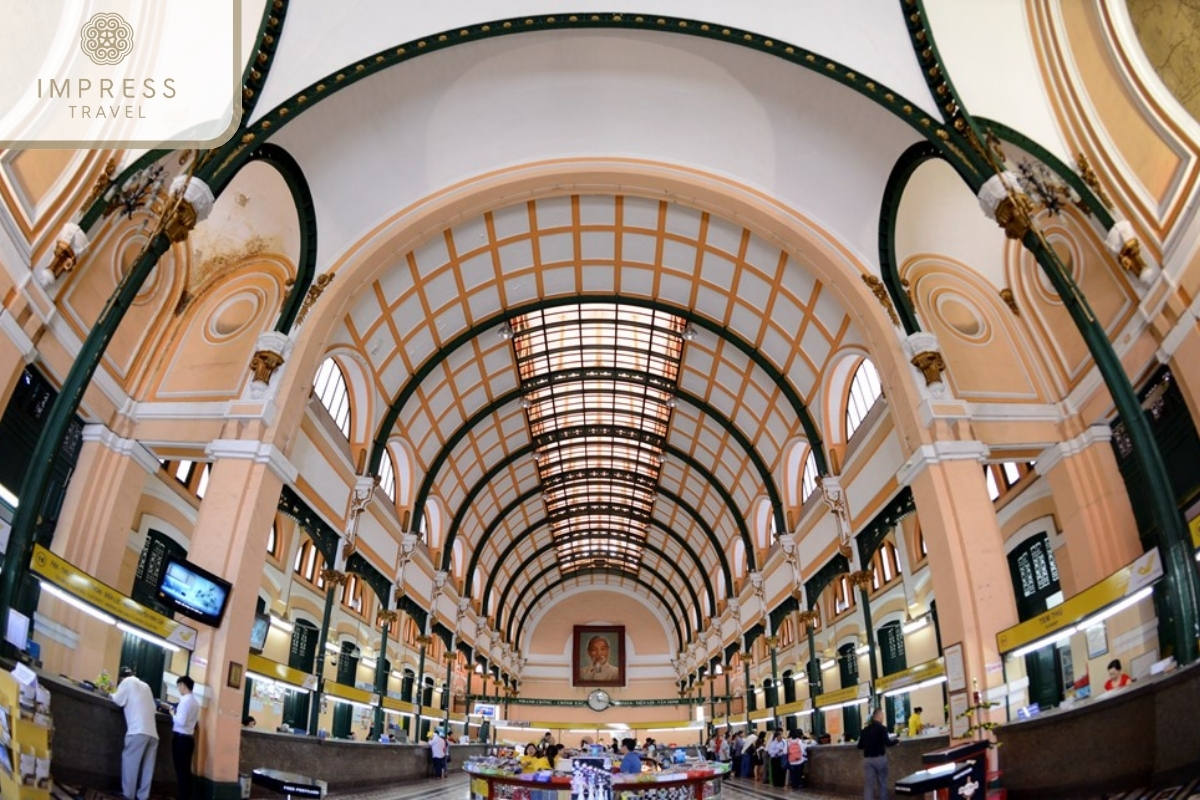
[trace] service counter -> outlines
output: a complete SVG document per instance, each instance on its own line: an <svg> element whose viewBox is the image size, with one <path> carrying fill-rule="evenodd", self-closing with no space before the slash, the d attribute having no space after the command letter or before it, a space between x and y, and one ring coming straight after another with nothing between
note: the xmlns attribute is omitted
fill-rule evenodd
<svg viewBox="0 0 1200 800"><path fill-rule="evenodd" d="M346 741L242 729L238 772L248 775L256 768L265 767L297 773L327 782L331 791L425 779L430 775L431 763L429 746ZM39 672L39 681L51 690L55 726L53 747L52 776L56 783L95 788L120 794L121 757L125 730L123 711L101 694L85 690L66 680ZM176 790L174 770L171 760L171 718L160 712L157 716L159 740L152 793L159 796L174 796ZM451 745L451 770L458 770L467 757L484 753L486 745Z"/></svg>
<svg viewBox="0 0 1200 800"><path fill-rule="evenodd" d="M1164 676L1143 679L1120 691L1106 693L1070 708L1045 711L1031 718L1006 724L995 731L999 743L1004 787L1013 800L1029 798L1060 798L1123 791L1145 786L1169 784L1184 777L1200 777L1200 727L1196 719L1196 709L1200 709L1200 662Z"/></svg>
<svg viewBox="0 0 1200 800"><path fill-rule="evenodd" d="M863 752L853 743L812 746L809 750L809 762L807 772L807 786L817 790L843 794L861 795L864 787ZM888 748L889 778L891 782L922 769L922 754L944 748L950 743L946 735L932 735L911 738L901 738L896 746Z"/></svg>
<svg viewBox="0 0 1200 800"><path fill-rule="evenodd" d="M420 780L431 776L430 748L426 745L380 744L375 742L338 740L243 729L239 759L239 772L248 775L256 768L265 767L299 774L327 782L329 792ZM489 746L481 744L451 745L451 771L459 770L468 757L483 754Z"/></svg>
<svg viewBox="0 0 1200 800"><path fill-rule="evenodd" d="M120 772L125 730L124 713L110 699L95 692L83 689L64 679L39 671L38 681L51 691L51 708L55 722L51 774L55 783L101 789L119 795L121 790ZM160 796L175 796L176 784L170 749L171 718L160 712L156 717L160 745L157 751L152 794Z"/></svg>

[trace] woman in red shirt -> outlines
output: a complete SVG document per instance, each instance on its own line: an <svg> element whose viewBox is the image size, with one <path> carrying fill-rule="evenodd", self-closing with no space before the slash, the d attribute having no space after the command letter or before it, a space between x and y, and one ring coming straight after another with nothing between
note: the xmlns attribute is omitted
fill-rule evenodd
<svg viewBox="0 0 1200 800"><path fill-rule="evenodd" d="M1127 674L1122 671L1122 665L1119 659L1114 659L1109 663L1107 667L1109 679L1105 684L1106 691L1123 688L1132 682L1132 678Z"/></svg>

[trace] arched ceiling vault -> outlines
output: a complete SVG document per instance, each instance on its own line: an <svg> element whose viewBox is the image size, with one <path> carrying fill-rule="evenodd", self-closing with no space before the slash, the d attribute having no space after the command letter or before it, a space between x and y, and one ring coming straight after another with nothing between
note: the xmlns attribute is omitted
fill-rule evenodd
<svg viewBox="0 0 1200 800"><path fill-rule="evenodd" d="M494 564L478 597L485 602L484 611L500 606L489 602L497 577L502 574L506 577L505 584L510 584L521 571L510 568L510 557L518 556L517 547L531 547L533 538L548 521L543 517L525 528L514 532L506 526L509 536L502 550L497 542L489 542L492 536L513 512L540 494L540 487L535 487L517 498L496 517L473 546L471 560L464 577L464 585L472 586L477 563L485 545L491 543L493 551L498 551L491 563ZM703 582L708 598L708 605L704 606L705 614L715 614L715 593L709 571L715 571L724 578L724 587L727 594L732 592L732 583L724 557L724 549L717 544L712 550L720 560L716 565L706 564L688 539L656 518L650 518L651 527L661 532L681 550L697 568L696 573ZM703 522L693 509L687 508L691 520L699 525ZM677 497L670 496L677 507L686 508ZM523 518L533 517L534 511L528 510ZM702 526L701 531L709 535Z"/></svg>
<svg viewBox="0 0 1200 800"><path fill-rule="evenodd" d="M676 598L688 597L690 604L682 603L674 607L680 612L687 638L685 645L695 633L690 610L701 608L701 601L692 584L693 574L684 571L680 565L674 561L668 553L648 541L645 550L659 557L662 565L669 566L671 570L660 573L657 569L648 571L655 579L668 587L681 586L684 594L675 594ZM547 565L541 564L541 557L553 551L556 544L552 540L543 544L521 562L514 571L519 574L531 568L540 566L541 570L534 574L512 603L508 602L510 594L517 587L514 582L508 582L500 593L497 603L496 626L511 629L511 622L520 615L521 609L519 602L525 591L540 579L551 576L556 565L552 563ZM531 531L527 534L532 537L536 531ZM545 527L539 524L537 528Z"/></svg>
<svg viewBox="0 0 1200 800"><path fill-rule="evenodd" d="M644 546L652 527L672 530L685 540L698 572L721 571L721 593L708 592L707 606L732 593L734 578L727 559L740 540L746 568L755 569L757 504L766 501L780 530L784 499L776 485L788 443L803 438L820 447L819 431L807 408L822 405L822 376L844 352L861 349L862 339L837 298L797 260L742 226L679 204L622 195L574 195L544 198L492 210L433 234L360 291L332 333L330 345L357 355L378 397L394 399L377 423L372 470L386 447L414 461L407 469L420 487L400 504L412 505L415 530L432 502L440 508L431 537L442 549L443 569L452 569L456 541L467 543L466 591L471 592L478 567L494 581L522 582L539 561L527 559L518 570L510 563L536 523L547 519L557 546L557 575L604 566L597 576L654 574Z"/></svg>
<svg viewBox="0 0 1200 800"><path fill-rule="evenodd" d="M553 577L541 587L525 606L525 610L519 617L511 615L504 631L505 637L517 647L521 645L524 626L530 615L555 589L565 585L579 586L585 579L601 577L607 579L598 586L605 588L626 587L644 589L673 623L676 635L677 652L681 652L686 648L688 641L676 610L683 608L681 597L671 584L667 583L660 587L640 577L631 576L623 571L600 568L582 570L569 575ZM523 587L514 601L513 609L521 607L525 596L535 584L558 568L552 565L535 575L528 585Z"/></svg>

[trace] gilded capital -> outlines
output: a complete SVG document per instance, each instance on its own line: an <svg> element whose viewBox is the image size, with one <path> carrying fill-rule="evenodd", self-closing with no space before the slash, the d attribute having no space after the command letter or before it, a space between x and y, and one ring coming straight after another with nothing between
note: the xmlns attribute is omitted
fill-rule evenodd
<svg viewBox="0 0 1200 800"><path fill-rule="evenodd" d="M348 578L345 573L335 569L327 568L321 572L322 579L328 584L334 586L344 584Z"/></svg>
<svg viewBox="0 0 1200 800"><path fill-rule="evenodd" d="M278 353L267 350L257 350L250 361L250 369L253 375L253 380L260 383L269 383L272 375L284 362L284 357Z"/></svg>
<svg viewBox="0 0 1200 800"><path fill-rule="evenodd" d="M864 569L849 573L848 578L857 587L861 589L869 589L873 581L873 572L868 569Z"/></svg>
<svg viewBox="0 0 1200 800"><path fill-rule="evenodd" d="M925 351L915 354L910 361L922 374L928 386L942 381L942 375L946 366L940 351Z"/></svg>

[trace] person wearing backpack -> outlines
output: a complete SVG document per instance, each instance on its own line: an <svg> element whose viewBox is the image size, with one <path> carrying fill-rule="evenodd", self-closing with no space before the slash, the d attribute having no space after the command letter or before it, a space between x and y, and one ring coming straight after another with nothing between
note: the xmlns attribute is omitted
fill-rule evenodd
<svg viewBox="0 0 1200 800"><path fill-rule="evenodd" d="M791 729L787 742L786 755L790 780L790 789L799 790L803 785L803 774L807 757L807 748L799 730Z"/></svg>

